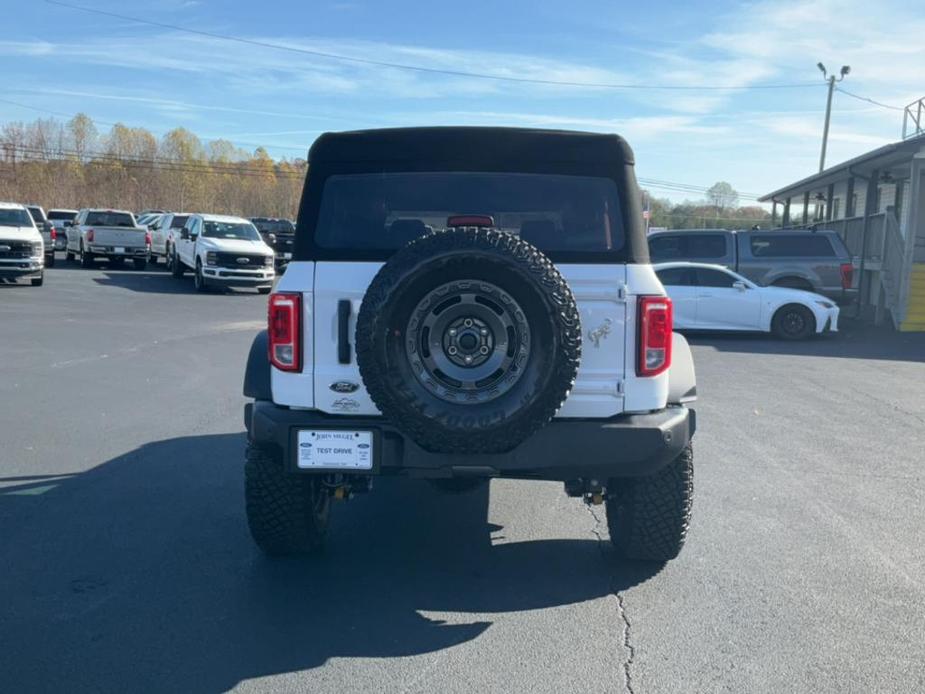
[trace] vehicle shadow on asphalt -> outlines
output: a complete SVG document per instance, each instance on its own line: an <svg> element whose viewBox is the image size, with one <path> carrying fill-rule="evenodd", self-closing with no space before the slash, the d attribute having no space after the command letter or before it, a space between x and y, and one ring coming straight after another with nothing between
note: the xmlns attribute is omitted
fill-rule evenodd
<svg viewBox="0 0 925 694"><path fill-rule="evenodd" d="M435 652L473 640L492 626L490 614L555 607L597 598L647 580L662 567L615 563L596 538L507 542L502 528L487 523L489 487L458 495L441 494L422 481L379 479L373 493L335 507L329 549L314 559L273 561L263 558L251 544L243 512L243 433L172 439L150 444L71 478L39 477L0 488L0 561L7 569L0 574L0 643L0 671L16 690L121 691L225 691L244 679L315 668L335 657L388 658ZM445 621L423 613L458 612Z"/></svg>
<svg viewBox="0 0 925 694"><path fill-rule="evenodd" d="M878 328L857 324L849 324L842 327L839 333L812 338L804 341L792 342L777 339L769 335L756 333L684 332L691 345L711 346L720 352L727 352L877 360L925 362L925 333L899 333L886 328Z"/></svg>
<svg viewBox="0 0 925 694"><path fill-rule="evenodd" d="M123 270L119 269L111 270L107 268L103 271L104 277L94 277L94 282L101 285L118 287L137 292L167 294L196 294L192 276L189 272L182 278L173 278L171 274L163 270L150 270L140 271L129 269ZM230 293L252 295L258 295L257 291L252 289L209 287L207 293L216 294Z"/></svg>

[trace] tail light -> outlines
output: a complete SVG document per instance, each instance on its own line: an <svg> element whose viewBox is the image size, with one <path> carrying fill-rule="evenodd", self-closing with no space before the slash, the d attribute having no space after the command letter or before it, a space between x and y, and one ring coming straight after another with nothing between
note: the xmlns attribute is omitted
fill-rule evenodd
<svg viewBox="0 0 925 694"><path fill-rule="evenodd" d="M457 215L448 217L447 224L448 227L466 227L470 226L479 227L494 227L494 220L492 216L488 215L477 215Z"/></svg>
<svg viewBox="0 0 925 694"><path fill-rule="evenodd" d="M152 243L152 239L150 231L146 231L145 234L145 244L149 247Z"/></svg>
<svg viewBox="0 0 925 694"><path fill-rule="evenodd" d="M50 238L53 242L57 237L57 233L54 227L53 226L50 231Z"/></svg>
<svg viewBox="0 0 925 694"><path fill-rule="evenodd" d="M272 365L283 371L295 372L301 370L301 295L289 293L272 293L269 300L268 317L268 338L269 359Z"/></svg>
<svg viewBox="0 0 925 694"><path fill-rule="evenodd" d="M853 265L850 263L842 263L840 267L841 284L842 288L846 290L851 288L853 279Z"/></svg>
<svg viewBox="0 0 925 694"><path fill-rule="evenodd" d="M87 232L86 237L87 242L92 243L94 240L94 230L90 228Z"/></svg>
<svg viewBox="0 0 925 694"><path fill-rule="evenodd" d="M667 297L643 296L638 299L638 352L637 375L643 377L657 376L667 370L671 365L672 326L673 320L671 299Z"/></svg>

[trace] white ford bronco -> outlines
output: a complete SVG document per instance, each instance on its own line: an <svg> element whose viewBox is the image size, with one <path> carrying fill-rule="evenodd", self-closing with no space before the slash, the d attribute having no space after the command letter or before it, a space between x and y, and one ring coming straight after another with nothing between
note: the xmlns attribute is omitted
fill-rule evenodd
<svg viewBox="0 0 925 694"><path fill-rule="evenodd" d="M686 405L696 397L693 362L685 339L672 332L672 306L650 265L630 147L619 136L503 128L419 128L324 134L313 145L299 215L293 259L269 300L268 330L258 335L249 354L244 384L246 429L246 506L250 530L259 548L272 555L311 552L323 542L332 500L370 490L374 475L426 478L446 491L462 491L493 477L562 481L568 494L605 507L613 545L626 557L660 562L676 557L684 542L691 514L693 411Z"/></svg>

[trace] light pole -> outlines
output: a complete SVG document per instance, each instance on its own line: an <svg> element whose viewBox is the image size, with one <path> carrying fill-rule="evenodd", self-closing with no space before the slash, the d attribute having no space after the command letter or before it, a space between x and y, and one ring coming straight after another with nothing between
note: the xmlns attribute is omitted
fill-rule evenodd
<svg viewBox="0 0 925 694"><path fill-rule="evenodd" d="M819 62L817 66L828 83L828 92L821 152L819 168L819 172L823 172L825 161L833 93L836 82L842 81L850 72L850 66L845 65L841 67L839 77L833 74L829 76L823 63Z"/></svg>

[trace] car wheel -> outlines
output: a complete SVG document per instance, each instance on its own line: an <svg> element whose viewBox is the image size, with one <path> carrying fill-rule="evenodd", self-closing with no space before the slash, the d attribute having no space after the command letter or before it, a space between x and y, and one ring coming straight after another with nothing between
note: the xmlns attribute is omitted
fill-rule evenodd
<svg viewBox="0 0 925 694"><path fill-rule="evenodd" d="M202 266L201 261L197 259L194 276L194 283L196 291L201 292L205 292L207 289L207 281L203 275Z"/></svg>
<svg viewBox="0 0 925 694"><path fill-rule="evenodd" d="M50 255L46 256L45 262L45 266L50 268L55 266L55 257L54 253L50 254Z"/></svg>
<svg viewBox="0 0 925 694"><path fill-rule="evenodd" d="M134 258L133 261L134 269L139 271L145 269L147 265L147 258Z"/></svg>
<svg viewBox="0 0 925 694"><path fill-rule="evenodd" d="M580 358L581 336L579 313L570 289L553 264L534 246L510 234L491 229L457 228L419 238L397 252L377 273L363 299L356 326L356 355L363 382L380 411L427 451L460 453L495 453L508 451L551 420L573 386Z"/></svg>
<svg viewBox="0 0 925 694"><path fill-rule="evenodd" d="M798 304L788 304L777 310L772 320L772 331L775 336L787 340L800 340L807 339L815 333L816 325L815 318L811 310L805 306Z"/></svg>
<svg viewBox="0 0 925 694"><path fill-rule="evenodd" d="M605 507L609 532L613 546L624 557L629 559L664 562L677 557L685 542L691 517L693 494L693 459L691 446L689 444L677 458L653 475L636 478L618 478L610 481Z"/></svg>
<svg viewBox="0 0 925 694"><path fill-rule="evenodd" d="M71 252L66 250L65 253L65 260L69 262L73 262L75 259L75 254Z"/></svg>
<svg viewBox="0 0 925 694"><path fill-rule="evenodd" d="M184 274L184 267L182 262L179 258L175 250L171 253L171 263L170 265L171 269L171 273L174 278L182 278Z"/></svg>
<svg viewBox="0 0 925 694"><path fill-rule="evenodd" d="M331 497L318 476L287 474L279 454L249 443L246 450L245 477L245 497L248 526L253 539L263 552L272 556L280 556L310 553L321 548L327 530Z"/></svg>
<svg viewBox="0 0 925 694"><path fill-rule="evenodd" d="M81 245L80 256L80 263L83 268L93 268L93 254L87 251Z"/></svg>
<svg viewBox="0 0 925 694"><path fill-rule="evenodd" d="M152 265L157 265L158 263L158 255L151 253L146 261Z"/></svg>
<svg viewBox="0 0 925 694"><path fill-rule="evenodd" d="M39 276L39 277L31 279L31 286L42 286L43 284L44 278L44 274L43 274Z"/></svg>

